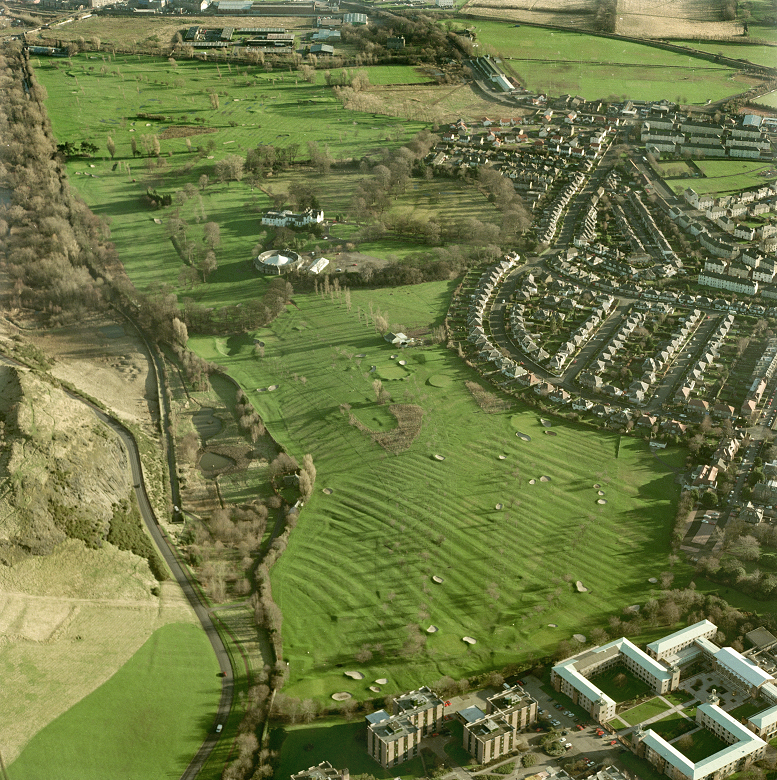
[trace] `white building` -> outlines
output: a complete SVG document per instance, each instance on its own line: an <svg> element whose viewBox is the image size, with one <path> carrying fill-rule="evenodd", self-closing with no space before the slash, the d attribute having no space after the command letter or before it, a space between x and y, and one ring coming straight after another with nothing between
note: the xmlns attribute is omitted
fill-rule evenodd
<svg viewBox="0 0 777 780"><path fill-rule="evenodd" d="M302 212L298 213L287 210L280 211L270 210L263 215L260 224L277 227L301 227L312 224L318 224L324 222L324 212L321 210L315 210L309 208Z"/></svg>

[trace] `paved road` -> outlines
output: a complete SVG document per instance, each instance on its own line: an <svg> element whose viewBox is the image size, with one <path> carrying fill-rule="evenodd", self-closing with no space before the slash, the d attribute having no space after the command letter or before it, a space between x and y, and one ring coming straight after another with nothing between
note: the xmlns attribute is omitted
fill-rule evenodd
<svg viewBox="0 0 777 780"><path fill-rule="evenodd" d="M234 679L229 656L218 632L208 612L175 555L173 545L159 525L145 489L138 449L133 436L121 423L78 395L62 388L66 394L89 407L100 420L111 427L119 436L128 453L136 496L142 517L153 540L175 579L182 589L206 632L218 660L222 682L221 698L214 719L214 727L182 775L180 780L194 780L220 738L215 732L215 725L225 722L231 709L234 692ZM21 363L0 354L0 362L16 367L29 368Z"/></svg>

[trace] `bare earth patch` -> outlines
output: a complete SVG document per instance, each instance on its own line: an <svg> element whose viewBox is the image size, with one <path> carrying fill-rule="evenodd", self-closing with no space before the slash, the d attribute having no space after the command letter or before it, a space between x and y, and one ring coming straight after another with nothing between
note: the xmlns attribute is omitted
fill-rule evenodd
<svg viewBox="0 0 777 780"><path fill-rule="evenodd" d="M487 413L498 413L506 411L511 407L510 402L493 393L486 390L476 382L466 380L465 385L473 397L480 408Z"/></svg>
<svg viewBox="0 0 777 780"><path fill-rule="evenodd" d="M423 409L419 406L412 404L393 404L389 406L389 411L396 417L398 425L395 429L387 432L375 432L359 420L352 413L348 416L350 423L362 431L370 434L375 442L388 451L394 453L401 452L409 448L420 432L423 418Z"/></svg>

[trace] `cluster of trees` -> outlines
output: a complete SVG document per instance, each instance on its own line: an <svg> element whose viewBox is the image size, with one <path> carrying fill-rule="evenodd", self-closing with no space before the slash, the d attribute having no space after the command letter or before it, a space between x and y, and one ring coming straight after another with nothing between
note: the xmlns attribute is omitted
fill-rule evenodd
<svg viewBox="0 0 777 780"><path fill-rule="evenodd" d="M286 169L296 161L300 147L299 143L293 142L283 147L267 144L263 144L247 152L245 162L245 169L250 172L264 176L271 172L276 172ZM282 203L274 204L277 209Z"/></svg>
<svg viewBox="0 0 777 780"><path fill-rule="evenodd" d="M248 434L252 442L256 442L265 432L265 427L258 413L252 405L242 389L237 391L236 404L236 410L239 428L244 432Z"/></svg>
<svg viewBox="0 0 777 780"><path fill-rule="evenodd" d="M774 552L777 548L777 528L770 525L750 525L740 521L729 523L725 530L722 554L700 558L697 564L697 570L712 581L731 586L761 599L773 599L777 594L777 569Z"/></svg>
<svg viewBox="0 0 777 780"><path fill-rule="evenodd" d="M9 301L10 308L23 306L48 311L55 322L78 318L85 313L102 308L108 295L104 286L106 269L116 265L115 251L108 241L109 233L106 223L94 215L70 190L42 102L46 97L45 89L36 82L23 52L9 44L0 58L0 82L3 88L3 99L0 103L0 135L4 142L0 149L0 184L9 191L9 203L0 205L0 252L5 258L12 291Z"/></svg>
<svg viewBox="0 0 777 780"><path fill-rule="evenodd" d="M75 157L91 157L99 151L99 147L88 141L84 140L79 143L71 142L67 141L56 145L57 153L68 159Z"/></svg>
<svg viewBox="0 0 777 780"><path fill-rule="evenodd" d="M617 0L596 0L594 28L600 31L613 33L615 31L618 12L617 7Z"/></svg>

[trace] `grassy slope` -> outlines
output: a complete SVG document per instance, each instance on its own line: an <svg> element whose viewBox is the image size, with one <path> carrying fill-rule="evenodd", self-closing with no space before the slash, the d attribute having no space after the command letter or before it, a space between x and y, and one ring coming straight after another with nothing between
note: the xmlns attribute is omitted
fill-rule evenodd
<svg viewBox="0 0 777 780"><path fill-rule="evenodd" d="M52 723L35 737L8 770L15 780L35 779L54 774L60 779L101 780L106 777L149 780L179 775L214 724L213 718L220 694L218 667L209 642L201 628L183 624L171 624L158 629L134 656L106 683Z"/></svg>
<svg viewBox="0 0 777 780"><path fill-rule="evenodd" d="M476 25L478 40L484 52L493 51L509 59L508 64L530 90L547 90L551 94L579 94L590 99L624 95L633 99L652 100L681 98L683 103L704 103L708 99L714 100L745 90L750 83L729 68L648 46L570 32L560 32L525 26L517 28L510 24L477 20Z"/></svg>
<svg viewBox="0 0 777 780"><path fill-rule="evenodd" d="M413 687L422 676L457 675L548 652L560 638L598 623L600 616L643 598L645 581L665 567L674 480L638 440L624 439L616 460L617 437L563 425L557 438L545 437L534 412L517 409L519 429L534 437L530 445L517 440L511 414L484 415L462 384L475 376L450 352L437 348L423 352L423 365L408 351L407 380L384 383L396 401L418 403L426 411L421 434L409 450L398 457L388 454L348 424L338 407L345 402L373 430L388 430L395 424L385 408L374 405L369 366L390 367L393 350L356 316L356 295L350 313L321 298L304 297L260 336L267 346L264 360L252 358L250 337L238 348L233 340L197 338L191 344L201 355L224 364L245 388L275 436L296 455L311 451L318 469L317 488L274 574L274 594L284 612L284 653L291 662L290 695L323 696L341 688L363 698L370 678L389 677L389 689ZM410 327L439 309L446 285L432 284L380 293L384 300L416 302L417 320L386 303L391 319ZM392 661L407 637L406 626L417 623L441 628L412 663ZM365 684L346 680L335 665L354 666L353 654L361 645L380 643L387 654L367 664ZM593 482L603 483L609 502L606 507L596 506ZM582 580L592 591L584 596L574 593L565 576ZM454 379L449 387L432 387L426 380L440 373ZM553 481L530 486L527 480L546 474ZM480 641L469 649L460 640L467 633ZM281 388L273 393L252 392L277 382ZM442 587L429 582L435 572L446 578ZM434 305L424 308L423 291ZM320 492L325 486L334 489L330 497ZM569 463L570 450L580 455Z"/></svg>

